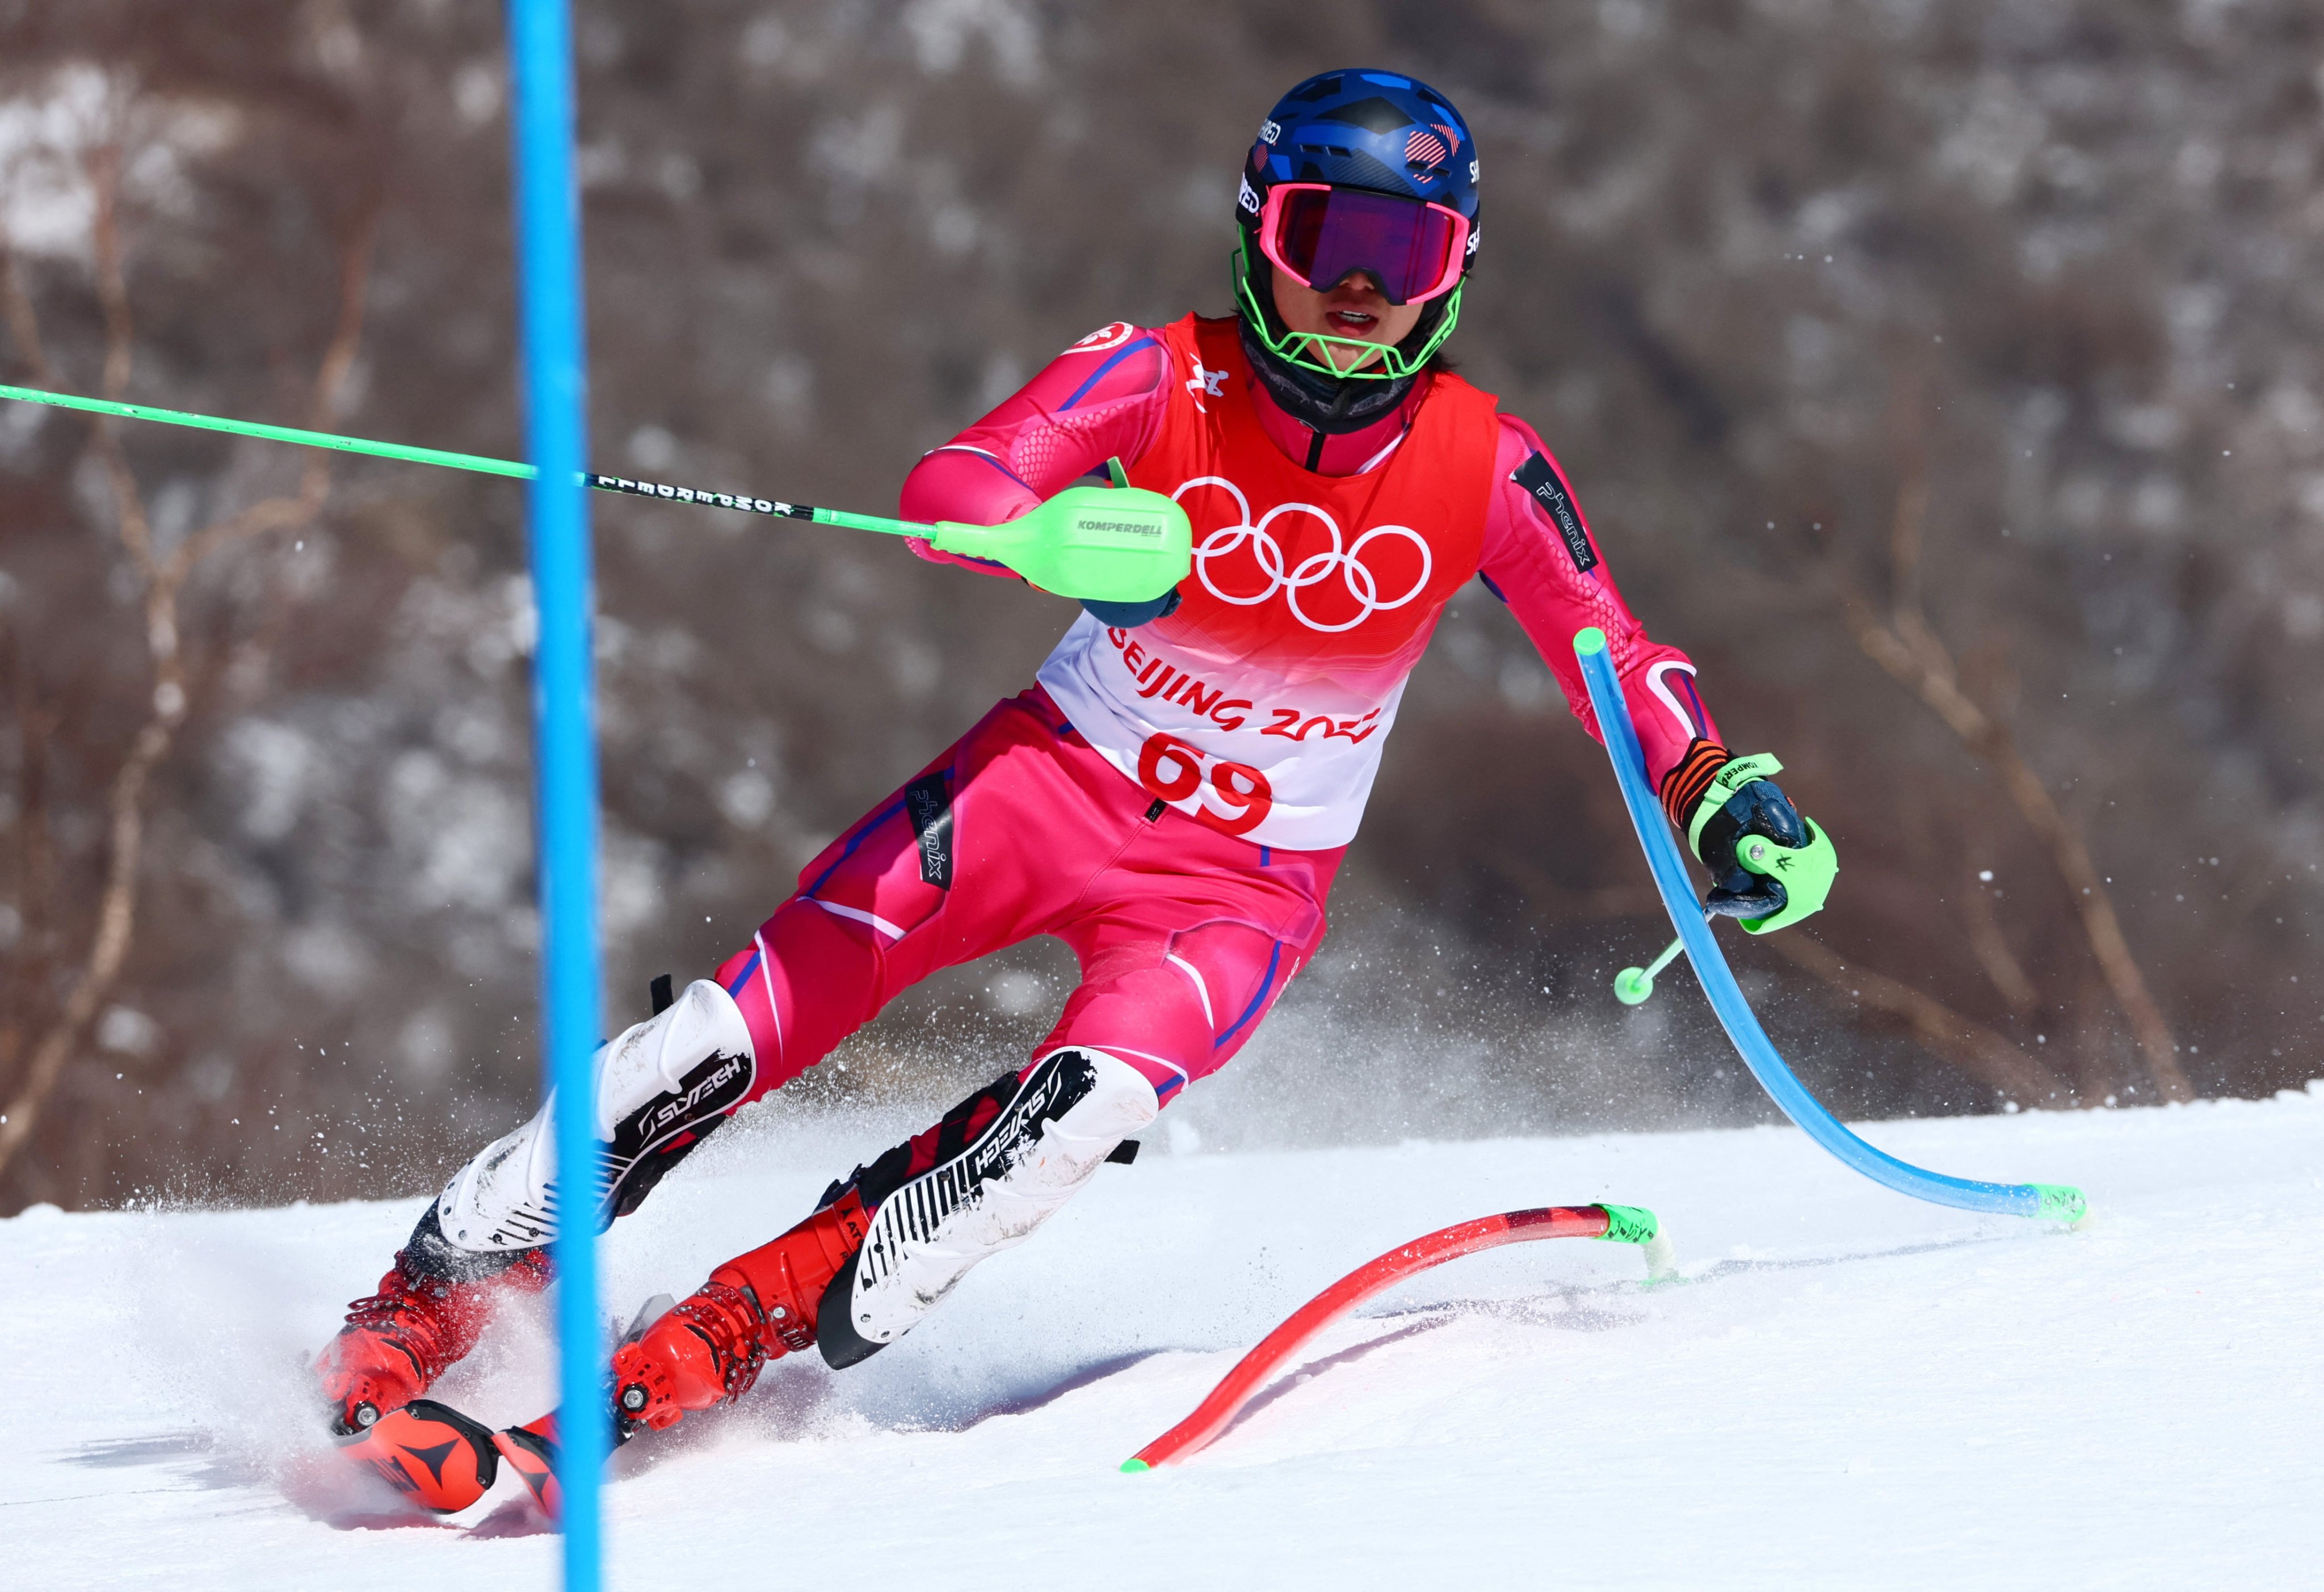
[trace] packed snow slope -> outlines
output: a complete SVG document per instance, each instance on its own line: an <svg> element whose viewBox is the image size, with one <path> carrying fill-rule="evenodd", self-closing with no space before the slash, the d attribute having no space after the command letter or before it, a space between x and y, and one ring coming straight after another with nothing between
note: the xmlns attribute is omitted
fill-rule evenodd
<svg viewBox="0 0 2324 1592"><path fill-rule="evenodd" d="M1956 1175L2080 1182L2097 1214L2080 1232L1912 1203L1849 1174L1788 1127L1223 1155L1152 1154L1101 1179L1031 1244L987 1264L917 1334L843 1376L810 1355L775 1365L742 1404L632 1446L607 1492L612 1587L2276 1587L2320 1584L2324 1398L2324 1084L2268 1102L1877 1124L1866 1136L1894 1153ZM200 1588L553 1585L558 1540L537 1531L512 1478L454 1523L347 1530L285 1502L281 1468L324 1452L298 1366L377 1274L416 1213L410 1202L246 1211L26 1215L0 1225L0 1523L8 1586ZM1684 1281L1646 1290L1637 1250L1565 1239L1452 1262L1342 1324L1213 1448L1175 1468L1124 1476L1119 1462L1185 1413L1250 1343L1338 1275L1411 1236L1502 1209L1603 1200L1651 1206L1676 1236ZM885 1132L884 1124L741 1128L611 1236L609 1296L626 1307L774 1234ZM538 1413L550 1385L534 1312L503 1321L444 1395L496 1423Z"/></svg>

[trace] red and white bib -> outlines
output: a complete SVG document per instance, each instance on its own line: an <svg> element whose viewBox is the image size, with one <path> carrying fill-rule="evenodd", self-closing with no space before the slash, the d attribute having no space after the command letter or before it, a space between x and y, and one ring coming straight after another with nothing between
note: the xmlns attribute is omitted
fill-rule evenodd
<svg viewBox="0 0 2324 1592"><path fill-rule="evenodd" d="M1160 333L1172 364L1168 410L1151 447L1127 466L1132 484L1174 496L1191 517L1195 559L1176 613L1132 630L1108 628L1084 612L1044 664L1038 677L1082 734L1130 779L1208 826L1261 843L1300 850L1342 846L1354 836L1404 686L1449 598L1476 573L1499 432L1494 400L1451 374L1435 374L1402 445L1370 474L1332 478L1301 469L1267 437L1251 406L1249 373L1233 321L1187 317Z"/></svg>

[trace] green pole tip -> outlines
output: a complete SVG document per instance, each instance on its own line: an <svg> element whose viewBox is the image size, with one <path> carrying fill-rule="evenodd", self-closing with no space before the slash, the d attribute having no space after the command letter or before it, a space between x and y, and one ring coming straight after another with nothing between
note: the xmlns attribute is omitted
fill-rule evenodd
<svg viewBox="0 0 2324 1592"><path fill-rule="evenodd" d="M1573 640L1574 650L1578 656L1590 656L1604 651L1608 644L1604 631L1599 627L1590 626L1577 632Z"/></svg>
<svg viewBox="0 0 2324 1592"><path fill-rule="evenodd" d="M1654 1212L1646 1209L1601 1202L1598 1208L1606 1212L1609 1223L1607 1231L1600 1237L1601 1240L1642 1245L1650 1243L1659 1232L1659 1222Z"/></svg>
<svg viewBox="0 0 2324 1592"><path fill-rule="evenodd" d="M1654 978L1644 968L1633 966L1620 971L1612 985L1618 1000L1628 1006L1640 1005L1651 997L1654 988Z"/></svg>
<svg viewBox="0 0 2324 1592"><path fill-rule="evenodd" d="M1120 1466L1120 1472L1132 1474L1148 1472L1151 1469L1148 1463L1139 1459L1132 1458Z"/></svg>
<svg viewBox="0 0 2324 1592"><path fill-rule="evenodd" d="M2089 1212L2089 1204L2083 1191L2072 1186L2035 1183L2031 1185L2038 1193L2039 1203L2036 1214L2039 1219L2074 1222L2081 1220Z"/></svg>

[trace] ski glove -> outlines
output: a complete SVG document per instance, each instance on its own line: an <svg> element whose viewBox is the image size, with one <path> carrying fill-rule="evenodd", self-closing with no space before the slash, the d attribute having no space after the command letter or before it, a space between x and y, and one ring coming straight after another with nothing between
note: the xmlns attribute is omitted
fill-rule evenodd
<svg viewBox="0 0 2324 1592"><path fill-rule="evenodd" d="M1159 597L1140 603L1115 602L1083 599L1082 606L1102 623L1111 628L1134 628L1175 612L1181 600L1181 594L1174 588Z"/></svg>
<svg viewBox="0 0 2324 1592"><path fill-rule="evenodd" d="M1744 919L1749 927L1782 926L1821 909L1837 867L1829 842L1767 776L1781 770L1780 762L1766 753L1737 759L1715 742L1698 739L1664 782L1663 799L1669 816L1686 830L1691 849L1711 873L1714 885L1704 904L1708 914ZM1754 836L1797 856L1785 859L1792 882L1745 866L1738 851Z"/></svg>

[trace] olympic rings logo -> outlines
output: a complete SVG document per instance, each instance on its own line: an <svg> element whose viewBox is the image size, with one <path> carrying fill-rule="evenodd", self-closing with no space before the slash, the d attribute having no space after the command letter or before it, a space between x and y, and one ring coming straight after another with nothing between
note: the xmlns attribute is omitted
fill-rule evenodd
<svg viewBox="0 0 2324 1592"><path fill-rule="evenodd" d="M1366 530L1343 548L1342 531L1329 512L1308 503L1284 503L1272 508L1253 525L1247 497L1233 483L1221 476L1206 476L1186 481L1171 495L1175 502L1197 487L1216 486L1230 493L1239 506L1236 523L1207 531L1194 548L1195 572L1205 590L1219 600L1234 606L1257 606L1282 591L1293 616L1305 628L1326 634L1351 630L1379 612L1398 609L1417 598L1426 587L1433 571L1433 556L1425 539L1409 528L1388 524ZM1362 560L1367 546L1383 536L1408 540L1420 555L1419 572L1407 590L1394 598L1381 599L1374 573ZM1309 514L1322 522L1331 537L1330 548L1304 557L1286 571L1285 551L1268 529L1277 517L1295 512ZM1306 614L1300 606L1301 594L1336 575L1359 609L1353 617L1340 622L1324 622ZM1268 584L1257 593L1230 594L1211 577L1210 561L1232 555L1246 544Z"/></svg>

